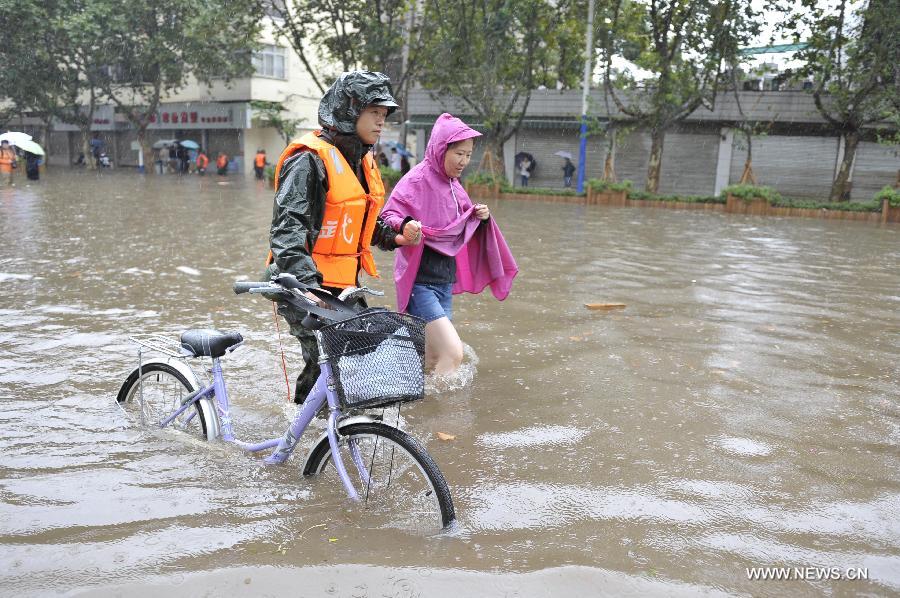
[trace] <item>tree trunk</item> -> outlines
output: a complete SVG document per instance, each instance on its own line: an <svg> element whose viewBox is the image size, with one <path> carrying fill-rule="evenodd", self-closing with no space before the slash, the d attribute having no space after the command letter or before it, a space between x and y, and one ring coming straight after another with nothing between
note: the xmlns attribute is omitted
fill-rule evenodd
<svg viewBox="0 0 900 598"><path fill-rule="evenodd" d="M137 131L137 139L140 146L143 157L144 174L150 175L152 176L156 174L155 165L152 154L152 149L148 144L146 138L146 124L142 127L139 127Z"/></svg>
<svg viewBox="0 0 900 598"><path fill-rule="evenodd" d="M832 185L829 200L832 201L849 201L851 190L851 183L850 179L852 172L853 163L860 139L859 131L855 130L851 130L842 134L842 138L844 143L844 150L842 160Z"/></svg>
<svg viewBox="0 0 900 598"><path fill-rule="evenodd" d="M647 176L646 186L645 190L650 193L658 193L660 179L661 165L665 134L665 131L654 131L651 133L652 141Z"/></svg>
<svg viewBox="0 0 900 598"><path fill-rule="evenodd" d="M48 120L44 122L42 140L43 148L45 152L44 159L43 159L45 168L49 166L50 150L52 127L52 121Z"/></svg>
<svg viewBox="0 0 900 598"><path fill-rule="evenodd" d="M90 142L91 128L91 123L89 122L86 124L80 124L79 126L81 133L81 151L84 157L85 165L87 169L92 170L96 169L96 167L91 150Z"/></svg>
<svg viewBox="0 0 900 598"><path fill-rule="evenodd" d="M478 168L479 171L490 173L491 175L505 178L505 171L503 159L503 149L502 145L496 137L489 137L485 142L485 150Z"/></svg>
<svg viewBox="0 0 900 598"><path fill-rule="evenodd" d="M603 180L609 182L616 183L617 179L615 172L615 163L616 141L617 131L611 127L607 132L608 138L607 149L604 167Z"/></svg>

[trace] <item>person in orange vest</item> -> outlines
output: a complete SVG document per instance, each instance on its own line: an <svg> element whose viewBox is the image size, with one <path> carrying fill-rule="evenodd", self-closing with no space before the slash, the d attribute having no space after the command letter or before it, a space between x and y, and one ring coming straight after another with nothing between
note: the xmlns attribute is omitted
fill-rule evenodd
<svg viewBox="0 0 900 598"><path fill-rule="evenodd" d="M275 173L275 192L266 279L281 272L293 274L301 283L326 290L336 296L344 287L357 286L360 269L372 276L378 276L370 246L375 245L386 251L417 242L419 238L405 223L401 233L397 233L378 218L385 196L384 186L372 150L381 133L386 117L398 107L393 97L389 78L382 73L367 71L344 72L326 92L318 108L319 130L306 134L286 148L277 162ZM279 310L290 326L290 333L300 341L305 365L297 380L294 399L298 404L304 401L319 375L318 349L313 332L300 324L308 312L282 303ZM310 299L322 303L315 295L307 294Z"/></svg>
<svg viewBox="0 0 900 598"><path fill-rule="evenodd" d="M266 153L264 149L258 149L254 161L254 167L255 175L257 180L262 180L263 178L265 167L268 163L266 157Z"/></svg>
<svg viewBox="0 0 900 598"><path fill-rule="evenodd" d="M220 175L226 175L228 166L228 158L227 154L223 152L219 152L216 162L217 172Z"/></svg>
<svg viewBox="0 0 900 598"><path fill-rule="evenodd" d="M197 154L196 161L197 171L200 176L205 175L206 170L209 164L209 159L206 155L201 149Z"/></svg>
<svg viewBox="0 0 900 598"><path fill-rule="evenodd" d="M16 166L17 162L15 151L6 139L0 142L0 184L7 185L11 185L13 170Z"/></svg>

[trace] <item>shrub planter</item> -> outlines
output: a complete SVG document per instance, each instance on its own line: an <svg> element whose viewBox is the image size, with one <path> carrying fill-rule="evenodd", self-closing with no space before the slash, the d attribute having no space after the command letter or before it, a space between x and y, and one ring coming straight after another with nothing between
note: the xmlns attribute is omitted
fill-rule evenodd
<svg viewBox="0 0 900 598"><path fill-rule="evenodd" d="M471 198L494 198L499 197L500 193L499 185L477 184L474 183L465 185L467 192Z"/></svg>
<svg viewBox="0 0 900 598"><path fill-rule="evenodd" d="M505 199L562 203L585 203L585 196L571 194L563 195L513 192L504 192L493 196Z"/></svg>
<svg viewBox="0 0 900 598"><path fill-rule="evenodd" d="M618 191L609 190L596 192L589 188L586 203L590 205L602 205L623 207L626 206L627 196L627 191L624 190Z"/></svg>
<svg viewBox="0 0 900 598"><path fill-rule="evenodd" d="M900 222L900 206L896 207L891 206L888 199L882 199L882 209L881 222L888 223L896 223Z"/></svg>
<svg viewBox="0 0 900 598"><path fill-rule="evenodd" d="M725 211L729 213L756 215L767 215L770 211L770 207L769 202L765 198L755 197L748 199L737 197L729 193L727 194Z"/></svg>

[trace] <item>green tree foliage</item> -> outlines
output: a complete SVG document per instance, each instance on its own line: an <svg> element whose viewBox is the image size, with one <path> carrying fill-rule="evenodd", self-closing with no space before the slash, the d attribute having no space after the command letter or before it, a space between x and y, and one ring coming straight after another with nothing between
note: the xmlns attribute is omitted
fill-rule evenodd
<svg viewBox="0 0 900 598"><path fill-rule="evenodd" d="M429 0L429 16L436 25L436 30L424 52L426 57L419 81L436 96L453 96L464 104L466 113L477 121L484 135L485 155L481 168L495 173L501 167L503 143L518 130L528 107L532 90L541 84L551 89L576 85L583 62L577 39L583 39L584 24L579 25L570 1L530 0Z"/></svg>
<svg viewBox="0 0 900 598"><path fill-rule="evenodd" d="M88 141L94 113L99 100L99 81L104 75L102 55L95 50L101 41L95 36L97 28L84 28L79 8L81 4L72 0L49 0L42 2L16 2L9 0L0 0L0 22L4 25L3 30L16 33L6 37L0 45L0 90L17 114L32 114L47 123L46 132L53 118L79 127L82 134L82 152L88 156Z"/></svg>
<svg viewBox="0 0 900 598"><path fill-rule="evenodd" d="M651 137L651 148L645 189L652 193L658 192L666 131L702 106L712 109L718 91L726 79L726 67L738 63L738 49L756 33L759 21L750 6L749 0L728 0L721 2L706 0L649 0L643 3L632 0L615 0L612 6L609 33L599 35L601 53L605 62L604 75L606 89L618 109L625 117L647 129ZM622 56L650 74L649 78L638 80L630 71L613 69L612 58L617 55Z"/></svg>
<svg viewBox="0 0 900 598"><path fill-rule="evenodd" d="M807 47L796 55L805 63L799 75L814 80L812 92L818 111L842 138L843 158L833 181L830 193L830 201L848 200L850 196L850 178L853 161L864 129L884 122L896 122L900 116L900 7L896 0L869 0L857 3L846 0L829 3L803 0L799 3L792 2L781 7L789 16L782 25L782 30L792 34L797 42L808 31Z"/></svg>
<svg viewBox="0 0 900 598"><path fill-rule="evenodd" d="M258 101L251 101L251 107L254 113L254 117L257 118L262 126L273 128L277 131L284 141L286 146L294 138L300 126L305 119L296 119L286 118L283 113L287 110L280 102Z"/></svg>
<svg viewBox="0 0 900 598"><path fill-rule="evenodd" d="M262 0L267 11L278 18L275 22L276 31L291 44L315 84L323 94L339 72L360 69L384 72L391 78L395 97L401 106L399 116L405 121L406 94L409 85L416 77L422 64L422 48L433 30L432 21L425 14L427 8L421 0ZM332 65L324 70L316 69L314 65Z"/></svg>
<svg viewBox="0 0 900 598"><path fill-rule="evenodd" d="M0 88L20 110L55 116L65 122L79 125L84 139L83 150L87 156L87 141L95 107L100 102L113 103L135 126L146 154L145 132L162 99L182 87L192 78L208 84L217 78L226 81L252 73L251 52L258 34L261 12L257 0L205 0L198 2L183 2L179 0L155 0L151 2L132 0L0 0L0 20L16 33L8 36L0 46L4 65Z"/></svg>
<svg viewBox="0 0 900 598"><path fill-rule="evenodd" d="M216 79L229 83L234 78L249 76L254 70L251 62L252 50L256 47L262 13L256 0L205 0L198 2L184 2L180 0L155 0L151 2L132 0L94 0L84 5L81 14L85 29L97 28L102 41L98 49L111 65L100 84L104 95L134 125L145 156L150 155L145 133L163 98L183 87L193 78L210 86Z"/></svg>

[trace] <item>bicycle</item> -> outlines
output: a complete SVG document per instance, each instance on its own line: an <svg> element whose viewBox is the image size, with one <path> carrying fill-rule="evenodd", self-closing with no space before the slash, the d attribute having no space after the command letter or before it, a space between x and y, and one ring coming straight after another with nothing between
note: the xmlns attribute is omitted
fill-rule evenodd
<svg viewBox="0 0 900 598"><path fill-rule="evenodd" d="M244 343L241 333L210 330L186 330L178 343L163 337L129 338L138 345L138 365L128 374L115 400L127 412L137 412L141 422L163 428L171 426L208 441L219 438L252 453L274 448L264 463L281 465L291 456L300 438L316 415L327 408L326 429L309 452L301 469L304 476L338 477L350 500L387 513L399 513L417 530L448 527L456 517L450 491L442 472L420 442L408 433L360 410L386 407L420 399L424 396L424 321L409 315L378 308L357 309L351 301L365 294L381 294L362 287L347 289L337 298L323 290L308 287L289 274L280 274L268 282L234 282L234 293L263 294L278 301L288 303L309 313L303 325L313 330L319 346L321 374L282 437L251 444L235 437L221 359ZM203 385L188 362L189 358L211 358L211 383ZM144 360L144 348L165 355ZM314 294L324 306L304 294ZM344 466L348 456L352 467Z"/></svg>

